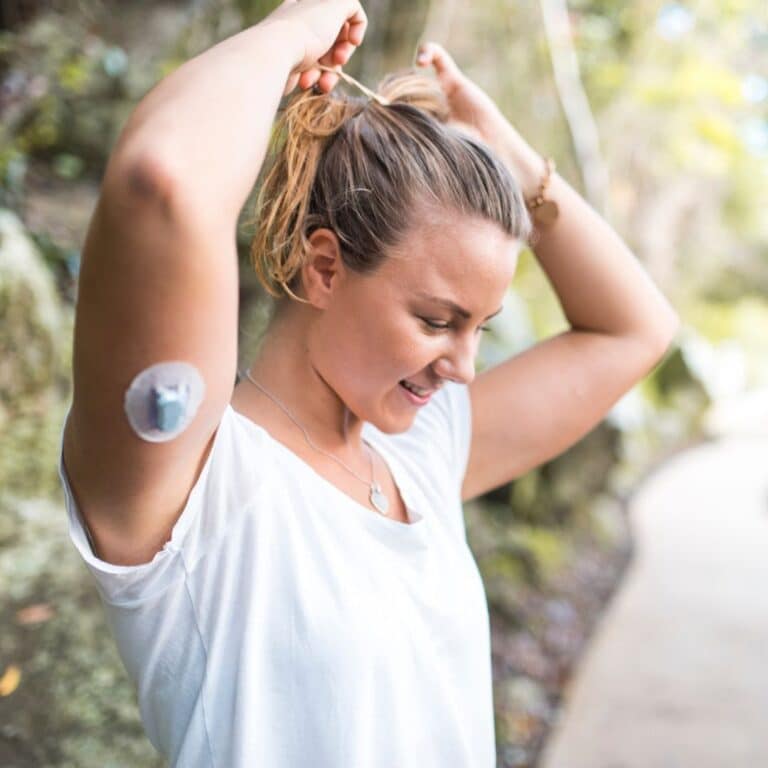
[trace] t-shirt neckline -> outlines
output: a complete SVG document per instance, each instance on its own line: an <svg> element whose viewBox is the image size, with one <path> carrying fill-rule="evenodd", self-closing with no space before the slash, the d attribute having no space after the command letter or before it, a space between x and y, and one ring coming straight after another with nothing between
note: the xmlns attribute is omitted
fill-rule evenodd
<svg viewBox="0 0 768 768"><path fill-rule="evenodd" d="M264 427L238 411L228 404L228 408L254 429L262 433L276 447L278 451L302 471L327 488L355 512L356 519L379 536L388 536L393 542L411 540L422 541L426 544L427 517L423 511L423 507L415 504L407 476L400 461L389 449L371 424L366 422L362 429L362 437L375 448L388 468L406 507L407 513L412 522L406 524L389 518L370 507L366 507L340 489L284 444L278 440Z"/></svg>

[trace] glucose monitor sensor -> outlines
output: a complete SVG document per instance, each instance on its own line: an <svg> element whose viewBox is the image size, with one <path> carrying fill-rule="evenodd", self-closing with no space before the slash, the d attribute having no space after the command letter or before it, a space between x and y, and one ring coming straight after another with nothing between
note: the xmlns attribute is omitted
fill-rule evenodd
<svg viewBox="0 0 768 768"><path fill-rule="evenodd" d="M163 442L173 439L185 430L192 421L203 399L205 390L204 380L195 366L182 361L169 361L155 364L139 373L133 380L124 397L124 408L131 427L140 438L150 442Z"/></svg>

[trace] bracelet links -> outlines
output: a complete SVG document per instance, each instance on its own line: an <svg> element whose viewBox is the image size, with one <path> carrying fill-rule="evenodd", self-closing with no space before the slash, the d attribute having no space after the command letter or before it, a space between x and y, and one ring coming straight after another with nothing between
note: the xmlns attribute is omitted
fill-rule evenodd
<svg viewBox="0 0 768 768"><path fill-rule="evenodd" d="M545 198L545 194L551 182L552 175L556 169L556 165L553 157L544 157L545 170L538 187L536 194L526 200L526 204L537 227L545 227L552 224L559 217L559 209L557 203L553 200Z"/></svg>

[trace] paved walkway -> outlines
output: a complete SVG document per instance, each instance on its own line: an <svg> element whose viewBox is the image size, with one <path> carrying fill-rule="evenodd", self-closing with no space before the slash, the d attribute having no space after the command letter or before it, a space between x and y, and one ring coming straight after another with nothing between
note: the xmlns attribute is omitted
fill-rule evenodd
<svg viewBox="0 0 768 768"><path fill-rule="evenodd" d="M721 437L674 457L648 478L633 500L630 512L637 552L622 585L598 627L568 693L566 711L538 765L545 768L768 768L768 434Z"/></svg>

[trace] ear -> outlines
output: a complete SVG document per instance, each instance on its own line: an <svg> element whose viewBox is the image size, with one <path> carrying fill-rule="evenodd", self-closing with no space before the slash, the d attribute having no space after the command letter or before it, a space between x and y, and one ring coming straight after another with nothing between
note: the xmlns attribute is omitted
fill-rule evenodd
<svg viewBox="0 0 768 768"><path fill-rule="evenodd" d="M336 290L343 277L345 269L342 259L340 246L337 236L332 230L325 228L320 228L309 234L310 250L306 263L302 268L302 276L305 295L312 305L320 309L324 309L328 306L332 293Z"/></svg>

